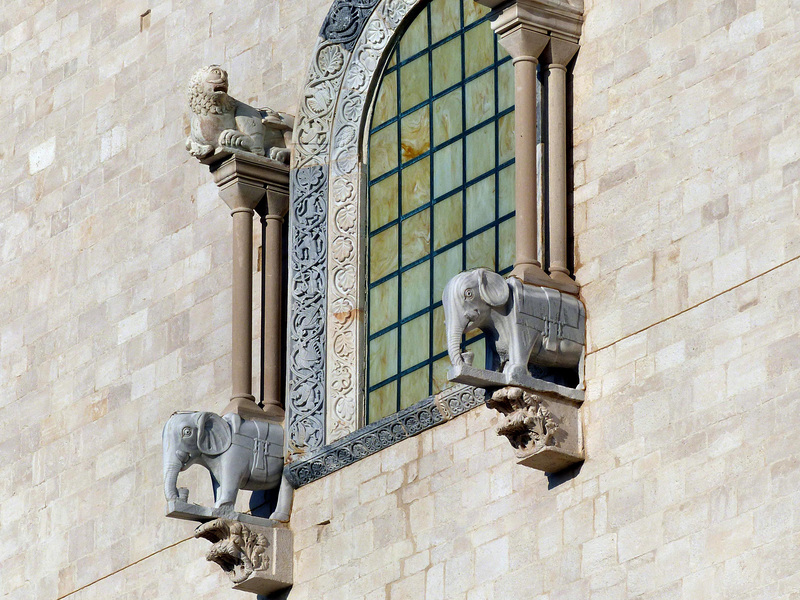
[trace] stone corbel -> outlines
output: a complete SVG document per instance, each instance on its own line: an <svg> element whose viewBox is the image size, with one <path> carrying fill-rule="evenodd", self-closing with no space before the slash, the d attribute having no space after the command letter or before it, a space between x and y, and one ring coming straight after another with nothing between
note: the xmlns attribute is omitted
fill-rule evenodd
<svg viewBox="0 0 800 600"><path fill-rule="evenodd" d="M195 537L207 539L212 545L206 556L207 560L218 564L228 576L233 584L233 589L264 595L292 586L293 551L291 531L284 527L270 527L244 523L240 521L219 518L201 525L196 529Z"/></svg>

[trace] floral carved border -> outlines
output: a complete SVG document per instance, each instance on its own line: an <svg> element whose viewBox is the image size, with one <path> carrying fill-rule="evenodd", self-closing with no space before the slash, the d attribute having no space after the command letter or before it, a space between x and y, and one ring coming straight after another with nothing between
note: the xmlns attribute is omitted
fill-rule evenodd
<svg viewBox="0 0 800 600"><path fill-rule="evenodd" d="M291 191L290 233L290 312L288 328L287 437L290 460L296 460L329 442L353 432L361 425L362 351L364 331L363 244L360 233L362 225L362 166L359 159L360 128L369 109L368 100L382 55L402 21L414 5L424 0L338 0L332 5L319 36L300 103L295 127Z"/></svg>

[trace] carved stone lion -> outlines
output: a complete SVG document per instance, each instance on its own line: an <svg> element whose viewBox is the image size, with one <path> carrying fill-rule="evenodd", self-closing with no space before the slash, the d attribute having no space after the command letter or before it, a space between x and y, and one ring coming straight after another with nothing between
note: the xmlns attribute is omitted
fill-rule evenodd
<svg viewBox="0 0 800 600"><path fill-rule="evenodd" d="M284 139L284 132L291 130L294 121L291 116L268 109L257 109L241 102L228 95L228 74L218 65L211 65L197 71L191 79L188 92L189 105L192 111L191 132L186 141L186 148L194 157L203 158L211 154L219 147L229 151L245 151L271 158L284 163L288 163L290 153Z"/></svg>

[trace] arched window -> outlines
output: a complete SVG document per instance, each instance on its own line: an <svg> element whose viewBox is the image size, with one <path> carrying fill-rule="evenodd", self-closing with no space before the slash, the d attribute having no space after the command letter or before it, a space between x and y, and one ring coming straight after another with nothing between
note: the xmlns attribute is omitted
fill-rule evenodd
<svg viewBox="0 0 800 600"><path fill-rule="evenodd" d="M488 9L470 0L434 0L427 2L395 44L381 78L368 126L367 305L366 422L372 423L443 389L447 384L446 372L451 364L447 356L441 296L445 283L460 271L481 266L506 274L514 263L514 75L510 57L498 44L488 21ZM484 363L483 339L479 336L467 342L477 364Z"/></svg>

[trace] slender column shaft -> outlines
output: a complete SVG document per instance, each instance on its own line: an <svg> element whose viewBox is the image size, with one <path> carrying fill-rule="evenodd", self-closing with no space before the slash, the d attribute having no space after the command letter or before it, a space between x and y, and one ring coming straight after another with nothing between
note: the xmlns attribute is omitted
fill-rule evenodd
<svg viewBox="0 0 800 600"><path fill-rule="evenodd" d="M515 93L516 167L515 184L516 208L516 255L515 268L524 268L528 266L541 267L537 257L537 225L538 221L536 199L536 95L537 59L532 56L520 56L513 59L515 78Z"/></svg>
<svg viewBox="0 0 800 600"><path fill-rule="evenodd" d="M233 252L232 313L232 401L239 398L254 400L252 392L252 270L253 218L254 210L249 208L236 208L231 211L233 219Z"/></svg>
<svg viewBox="0 0 800 600"><path fill-rule="evenodd" d="M282 409L281 395L282 377L281 369L282 359L282 281L281 266L282 244L282 227L283 219L281 215L270 214L264 216L265 226L262 253L262 263L264 270L264 292L265 304L262 317L264 324L263 340L264 348L263 370L264 388L263 402L265 412L270 412L276 408Z"/></svg>
<svg viewBox="0 0 800 600"><path fill-rule="evenodd" d="M566 174L567 170L566 153L566 66L558 64L550 64L548 72L548 121L549 201L550 269L551 274L557 272L569 275L567 264L567 189Z"/></svg>

